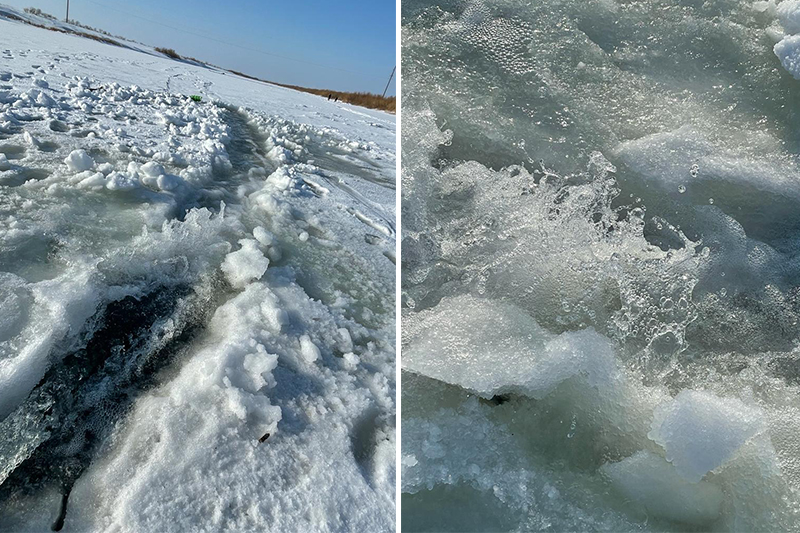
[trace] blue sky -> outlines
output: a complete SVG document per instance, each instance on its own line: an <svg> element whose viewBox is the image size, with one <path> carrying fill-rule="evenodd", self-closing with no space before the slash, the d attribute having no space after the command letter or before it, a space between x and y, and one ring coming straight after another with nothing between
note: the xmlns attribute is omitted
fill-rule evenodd
<svg viewBox="0 0 800 533"><path fill-rule="evenodd" d="M149 45L173 48L179 53L276 82L339 90L381 93L395 64L395 0L261 0L236 0L230 1L190 0L70 0L70 18ZM36 7L63 19L67 0L0 0L17 8ZM395 94L394 79L387 94Z"/></svg>

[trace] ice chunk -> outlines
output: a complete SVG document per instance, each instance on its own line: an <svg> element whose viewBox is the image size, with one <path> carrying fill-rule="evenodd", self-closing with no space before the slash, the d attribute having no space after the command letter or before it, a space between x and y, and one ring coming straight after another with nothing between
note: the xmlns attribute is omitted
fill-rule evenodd
<svg viewBox="0 0 800 533"><path fill-rule="evenodd" d="M283 165L274 172L268 176L266 181L275 187L279 190L286 190L291 184L292 177Z"/></svg>
<svg viewBox="0 0 800 533"><path fill-rule="evenodd" d="M320 356L320 351L318 347L313 342L307 334L300 337L300 342L301 354L304 360L308 363L312 363L317 360Z"/></svg>
<svg viewBox="0 0 800 533"><path fill-rule="evenodd" d="M647 451L642 451L617 463L607 463L601 467L601 472L610 479L614 488L628 499L641 504L654 516L695 526L709 525L719 517L723 498L722 490L716 485L705 481L690 483L677 472L676 468L659 456Z"/></svg>
<svg viewBox="0 0 800 533"><path fill-rule="evenodd" d="M37 104L43 107L54 107L58 104L53 98L48 95L44 93L39 93L36 99Z"/></svg>
<svg viewBox="0 0 800 533"><path fill-rule="evenodd" d="M115 166L110 163L103 163L97 166L97 170L101 172L105 175L107 175L113 171L114 171L114 167Z"/></svg>
<svg viewBox="0 0 800 533"><path fill-rule="evenodd" d="M140 171L147 176L155 178L165 174L164 167L160 164L152 161L145 164L140 167Z"/></svg>
<svg viewBox="0 0 800 533"><path fill-rule="evenodd" d="M786 32L792 34L800 33L800 0L783 0L777 7L777 15L781 24Z"/></svg>
<svg viewBox="0 0 800 533"><path fill-rule="evenodd" d="M550 336L525 312L513 305L465 295L444 299L431 311L426 312L424 325L404 352L403 367L418 373L472 390L488 397L527 381L537 365L536 353L541 351Z"/></svg>
<svg viewBox="0 0 800 533"><path fill-rule="evenodd" d="M139 181L127 175L119 172L111 172L107 178L106 187L110 190L128 190L137 188L139 185Z"/></svg>
<svg viewBox="0 0 800 533"><path fill-rule="evenodd" d="M751 7L755 12L760 13L764 13L773 18L776 14L776 5L775 0L760 0L753 3Z"/></svg>
<svg viewBox="0 0 800 533"><path fill-rule="evenodd" d="M231 286L238 289L244 288L247 284L253 280L260 279L268 267L269 261L258 248L258 242L252 239L243 239L239 241L241 248L237 251L228 254L222 264L221 268Z"/></svg>
<svg viewBox="0 0 800 533"><path fill-rule="evenodd" d="M576 375L581 375L590 386L600 389L609 387L615 382L618 376L613 347L609 340L592 329L588 329L576 332L568 332L560 335L547 344L534 372L525 384L531 396L538 399L543 398L562 382Z"/></svg>
<svg viewBox="0 0 800 533"><path fill-rule="evenodd" d="M339 345L339 349L343 352L350 352L354 349L354 345L349 331L345 328L339 328L338 330L340 338Z"/></svg>
<svg viewBox="0 0 800 533"><path fill-rule="evenodd" d="M409 370L475 391L487 397L503 392L516 391L539 399L544 397L565 380L580 375L592 387L605 387L614 381L618 375L613 348L609 340L591 329L575 332L568 332L553 338L521 309L509 304L467 296L443 299L427 317L405 352L404 365Z"/></svg>
<svg viewBox="0 0 800 533"><path fill-rule="evenodd" d="M0 153L0 171L5 171L10 169L11 165L8 160L6 155L4 153Z"/></svg>
<svg viewBox="0 0 800 533"><path fill-rule="evenodd" d="M683 390L673 399L656 408L648 437L663 447L667 458L684 478L697 483L709 472L716 469L731 459L737 450L751 438L765 430L764 416L759 408L747 406L738 399L722 398L706 391Z"/></svg>
<svg viewBox="0 0 800 533"><path fill-rule="evenodd" d="M178 188L182 182L182 179L178 176L171 174L162 174L157 179L157 185L159 189L166 191L172 191Z"/></svg>
<svg viewBox="0 0 800 533"><path fill-rule="evenodd" d="M796 79L800 79L800 35L793 35L784 38L777 43L772 50L779 59L784 69Z"/></svg>
<svg viewBox="0 0 800 533"><path fill-rule="evenodd" d="M102 188L106 185L106 181L104 175L100 172L96 172L83 179L77 184L78 188L89 189L95 189Z"/></svg>
<svg viewBox="0 0 800 533"><path fill-rule="evenodd" d="M31 132L25 131L23 135L23 138L26 143L32 147L37 148L41 145L40 144L37 139L33 137L34 136L30 133Z"/></svg>
<svg viewBox="0 0 800 533"><path fill-rule="evenodd" d="M79 149L71 152L64 160L69 169L74 172L82 172L90 169L94 166L95 162L93 159L85 150Z"/></svg>
<svg viewBox="0 0 800 533"><path fill-rule="evenodd" d="M274 238L273 234L261 226L258 226L253 229L253 235L261 244L265 246L271 246L274 242Z"/></svg>
<svg viewBox="0 0 800 533"><path fill-rule="evenodd" d="M281 308L279 300L273 296L266 296L260 306L260 310L262 315L266 321L266 325L273 331L278 333L282 330L283 326L289 323L289 317L287 312Z"/></svg>

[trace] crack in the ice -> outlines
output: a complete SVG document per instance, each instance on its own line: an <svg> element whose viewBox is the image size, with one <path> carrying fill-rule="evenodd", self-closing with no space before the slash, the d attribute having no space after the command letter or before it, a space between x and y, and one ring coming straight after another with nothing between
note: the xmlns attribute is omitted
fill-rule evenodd
<svg viewBox="0 0 800 533"><path fill-rule="evenodd" d="M45 485L57 485L63 494L62 507L52 529L57 530L63 526L68 496L75 482L92 462L118 423L131 408L136 397L156 384L160 372L177 359L190 341L202 328L210 307L210 293L195 290L185 285L161 287L138 298L131 296L110 303L86 326L84 347L67 355L50 369L28 398L0 424L0 502L17 494L34 492Z"/></svg>

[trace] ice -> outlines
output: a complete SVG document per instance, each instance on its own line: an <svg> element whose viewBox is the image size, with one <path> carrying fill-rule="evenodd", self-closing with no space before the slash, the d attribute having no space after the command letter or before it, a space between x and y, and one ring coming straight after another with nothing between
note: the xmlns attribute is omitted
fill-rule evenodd
<svg viewBox="0 0 800 533"><path fill-rule="evenodd" d="M796 117L788 111L800 96L796 75L796 4L726 0L718 2L441 2L403 1L403 239L402 262L403 378L403 522L418 530L493 530L556 531L798 531L797 438L789 421L800 407L797 368L800 315L797 288L800 281ZM467 520L456 510L474 510Z"/></svg>
<svg viewBox="0 0 800 533"><path fill-rule="evenodd" d="M84 150L74 150L65 158L64 162L72 172L82 172L91 169L95 164L95 162L89 154Z"/></svg>
<svg viewBox="0 0 800 533"><path fill-rule="evenodd" d="M753 3L752 8L755 11L759 13L764 13L768 12L775 13L776 7L775 0L760 0Z"/></svg>
<svg viewBox="0 0 800 533"><path fill-rule="evenodd" d="M13 337L20 332L25 323L32 301L31 296L24 279L9 273L2 273L0 277L3 281L0 285L0 306L3 310L3 315L0 319L0 343Z"/></svg>
<svg viewBox="0 0 800 533"><path fill-rule="evenodd" d="M85 189L87 188L96 189L102 189L106 184L106 180L104 175L100 172L95 172L97 173L92 173L77 183L77 187Z"/></svg>
<svg viewBox="0 0 800 533"><path fill-rule="evenodd" d="M19 309L13 324L23 326L15 338L23 346L15 353L7 354L0 362L0 417L5 417L30 391L43 376L48 364L48 356L58 343L67 343L79 333L82 325L96 310L99 298L98 290L91 282L93 270L91 265L79 264L55 279L41 281L28 288L30 307ZM18 283L12 282L15 278L11 277L12 287ZM13 303L16 298L8 302Z"/></svg>
<svg viewBox="0 0 800 533"><path fill-rule="evenodd" d="M800 35L792 35L782 38L774 47L774 51L781 63L784 69L788 72L796 79L800 79Z"/></svg>
<svg viewBox="0 0 800 533"><path fill-rule="evenodd" d="M796 0L784 0L777 5L776 12L779 21L784 30L788 35L782 36L775 45L773 49L775 54L779 59L784 69L788 72L796 79L800 79L800 34L800 3Z"/></svg>
<svg viewBox="0 0 800 533"><path fill-rule="evenodd" d="M261 226L257 226L253 231L253 235L258 242L265 246L271 246L274 242L274 236L267 230Z"/></svg>
<svg viewBox="0 0 800 533"><path fill-rule="evenodd" d="M578 375L585 379L587 385L602 390L611 388L618 377L613 346L608 339L598 334L593 330L589 329L583 331L563 334L547 344L545 348L545 355L526 385L534 398L542 398L558 385L573 376Z"/></svg>
<svg viewBox="0 0 800 533"><path fill-rule="evenodd" d="M389 528L382 516L392 504L388 496L370 489L351 450L351 439L346 426L337 425L338 413L360 414L370 403L367 397L348 388L339 392L351 400L341 403L338 394L328 400L307 398L302 407L285 402L278 390L281 382L278 365L288 357L302 358L302 339L274 335L262 327L264 304L290 308L314 315L328 328L334 318L319 304L311 303L298 287L284 278L284 288L275 293L257 282L217 309L193 359L167 388L139 403L124 435L124 443L76 487L71 500L76 512L65 526L81 530L94 523L108 529L135 526L147 529L164 523L175 530L191 529L201 524L246 529L279 522L288 530L324 529L332 519L327 513L337 509L352 516L353 523L366 530ZM385 439L378 419L374 437L367 432L365 445L377 475L391 468L395 455L383 453ZM302 382L321 380L319 386L334 386L331 379L311 365L294 377ZM296 513L296 504L301 499L321 513ZM268 497L254 497L266 486L271 487ZM393 483L392 476L377 481L380 487ZM242 511L225 516L224 509L238 509L244 504ZM359 512L365 504L382 512ZM127 482L121 486L118 477L125 472ZM181 505L161 505L163 498ZM275 405L270 398L278 398L284 406ZM300 331L315 321L309 318ZM186 504L197 511L188 514ZM321 490L308 490L309 483ZM303 427L301 435L292 433Z"/></svg>
<svg viewBox="0 0 800 533"><path fill-rule="evenodd" d="M424 375L462 386L488 397L526 384L537 367L540 355L549 336L521 310L511 305L496 303L464 295L459 297L444 299L427 317L421 330L414 334L415 341L404 354L404 367Z"/></svg>
<svg viewBox="0 0 800 533"><path fill-rule="evenodd" d="M418 373L472 390L487 398L506 392L522 392L535 398L543 398L559 385L573 376L580 376L589 387L609 388L617 377L613 348L609 341L592 330L563 334L555 338L546 332L520 309L508 304L501 304L468 296L460 296L443 300L434 310L421 318L423 324L419 331L414 331L412 343L406 353L403 367Z"/></svg>
<svg viewBox="0 0 800 533"><path fill-rule="evenodd" d="M658 407L654 413L654 417L648 437L657 443L664 449L667 459L686 480L697 483L708 473L717 469L731 459L747 440L765 430L763 413L760 409L748 406L739 400L720 398L705 391L683 390L671 401Z"/></svg>
<svg viewBox="0 0 800 533"><path fill-rule="evenodd" d="M694 526L708 526L719 518L723 501L723 494L719 486L705 481L690 482L680 475L675 467L669 464L664 458L649 452L640 452L619 462L605 464L600 470L611 480L613 485L626 499L639 503L654 516Z"/></svg>
<svg viewBox="0 0 800 533"><path fill-rule="evenodd" d="M320 352L319 348L315 345L308 335L305 335L300 338L300 344L302 356L306 363L312 363L316 361L320 356Z"/></svg>
<svg viewBox="0 0 800 533"><path fill-rule="evenodd" d="M129 190L137 188L139 185L138 181L123 173L114 171L110 173L107 177L106 187L110 190Z"/></svg>
<svg viewBox="0 0 800 533"><path fill-rule="evenodd" d="M800 33L800 2L797 0L782 0L777 6L776 12L781 24L786 32L790 34L795 34Z"/></svg>
<svg viewBox="0 0 800 533"><path fill-rule="evenodd" d="M164 191L172 191L178 188L182 183L182 179L178 176L167 174L163 174L158 176L157 180L157 184L158 188Z"/></svg>
<svg viewBox="0 0 800 533"><path fill-rule="evenodd" d="M237 288L243 288L250 282L261 278L266 271L269 265L269 261L258 248L258 242L251 239L243 239L239 241L241 248L234 252L229 253L222 264L221 268L232 287Z"/></svg>
<svg viewBox="0 0 800 533"><path fill-rule="evenodd" d="M153 178L157 178L165 174L165 170L163 166L156 162L151 161L145 164L140 167L141 172L146 176Z"/></svg>

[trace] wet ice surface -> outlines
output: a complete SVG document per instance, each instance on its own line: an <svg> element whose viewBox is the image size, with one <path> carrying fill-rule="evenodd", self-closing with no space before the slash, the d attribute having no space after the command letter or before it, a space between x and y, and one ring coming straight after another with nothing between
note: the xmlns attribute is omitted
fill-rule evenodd
<svg viewBox="0 0 800 533"><path fill-rule="evenodd" d="M227 74L0 19L0 422L0 530L128 531L251 530L384 531L394 525L394 126L394 117L251 81Z"/></svg>
<svg viewBox="0 0 800 533"><path fill-rule="evenodd" d="M403 434L401 472L405 531L796 531L800 522L800 310L798 116L792 109L800 94L796 73L797 2L509 2L403 2Z"/></svg>

